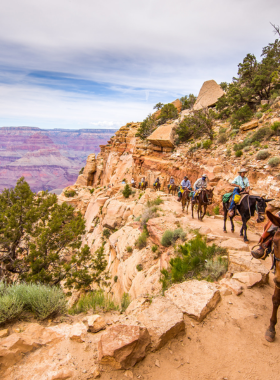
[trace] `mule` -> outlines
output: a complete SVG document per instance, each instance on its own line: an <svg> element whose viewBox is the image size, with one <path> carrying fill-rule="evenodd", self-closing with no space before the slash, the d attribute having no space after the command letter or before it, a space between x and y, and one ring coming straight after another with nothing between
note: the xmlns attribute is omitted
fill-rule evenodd
<svg viewBox="0 0 280 380"><path fill-rule="evenodd" d="M159 184L158 182L153 185L153 186L156 191L159 191L161 187L160 182Z"/></svg>
<svg viewBox="0 0 280 380"><path fill-rule="evenodd" d="M174 184L170 185L167 186L168 190L168 193L174 195L176 195L176 193L178 190L178 186Z"/></svg>
<svg viewBox="0 0 280 380"><path fill-rule="evenodd" d="M213 199L213 189L208 190L204 188L202 188L197 196L194 197L191 202L192 210L192 218L194 218L193 213L194 205L196 204L198 205L197 209L198 219L202 220L206 213L207 207L207 206L211 204ZM202 212L202 207L205 210L203 211Z"/></svg>
<svg viewBox="0 0 280 380"><path fill-rule="evenodd" d="M266 329L265 337L268 342L274 342L276 333L275 328L276 323L277 325L277 313L280 303L280 229L279 231L280 223L280 218L268 211L266 213L268 218L274 225L278 227L278 229L275 234L273 240L272 268L271 269L275 268L275 279L274 277L275 288L274 293L272 297L273 308L272 315L270 319L270 324L267 330Z"/></svg>
<svg viewBox="0 0 280 380"><path fill-rule="evenodd" d="M270 199L265 199L259 196L247 195L242 199L239 205L235 206L239 213L242 219L242 226L240 232L240 236L244 236L244 242L248 242L247 233L247 223L252 216L254 216L256 210L258 215L257 222L259 223L263 221L264 219L265 210L267 206L267 202L273 201ZM227 232L226 225L228 211L230 203L230 199L227 203L223 203L224 219L224 227L223 229L225 233ZM234 226L233 219L236 214L235 212L231 218L230 216L231 228L231 232L234 232Z"/></svg>
<svg viewBox="0 0 280 380"><path fill-rule="evenodd" d="M182 206L182 210L183 212L186 206L186 212L188 215L188 210L189 204L191 200L190 194L191 192L191 190L187 189L185 189L182 195L181 200Z"/></svg>
<svg viewBox="0 0 280 380"><path fill-rule="evenodd" d="M146 180L144 183L140 182L138 186L138 189L142 190L146 190L147 186L148 188L148 183Z"/></svg>

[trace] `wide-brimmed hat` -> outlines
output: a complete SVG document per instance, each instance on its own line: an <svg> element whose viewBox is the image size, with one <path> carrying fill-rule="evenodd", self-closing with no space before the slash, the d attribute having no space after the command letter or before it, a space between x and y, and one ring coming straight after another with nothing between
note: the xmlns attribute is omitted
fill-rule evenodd
<svg viewBox="0 0 280 380"><path fill-rule="evenodd" d="M202 177L207 177L207 175L206 174L202 174Z"/></svg>
<svg viewBox="0 0 280 380"><path fill-rule="evenodd" d="M239 170L238 173L246 173L249 171L247 169L243 168Z"/></svg>

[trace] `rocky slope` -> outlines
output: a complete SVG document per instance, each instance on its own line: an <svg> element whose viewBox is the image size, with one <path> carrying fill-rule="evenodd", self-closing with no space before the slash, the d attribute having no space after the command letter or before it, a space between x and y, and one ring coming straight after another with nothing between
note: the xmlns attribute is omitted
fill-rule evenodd
<svg viewBox="0 0 280 380"><path fill-rule="evenodd" d="M43 380L102 378L120 380L125 378L154 379L184 378L213 380L218 378L247 379L275 379L275 371L267 366L267 362L278 355L275 346L260 344L270 317L272 305L270 299L273 289L268 263L251 258L250 249L258 241L262 225L256 229L256 217L250 221L248 235L250 245L244 243L237 232L224 234L222 230L222 215L214 215L213 207L218 205L221 211L221 194L227 191L228 184L236 175L240 166L247 167L253 193L275 198L270 207L279 208L279 184L278 169L268 166L266 161L256 159L258 146L249 148L240 158L235 157L232 147L246 138L248 134L279 119L280 98L262 118L242 127L243 132L235 135L228 123L216 123L215 130L218 134L220 128L226 128L230 139L219 145L216 140L210 149L190 149L195 142L174 146L172 132L157 137L151 141L141 141L136 135L139 124L130 123L120 129L107 145L101 145L101 153L89 155L83 174L79 175L76 184L66 188L76 191L73 198L67 198L63 192L59 197L59 202L66 201L82 212L86 220L86 232L83 242L89 245L92 255L104 244L109 280L104 288L105 292L119 304L125 292L131 302L125 313L113 312L96 316L91 313L49 321L42 327L27 322L9 326L0 339L0 360L3 379L39 378ZM195 279L172 285L163 295L160 281L162 269L168 268L170 259L176 256L176 246L165 247L160 243L165 230L180 228L186 233L186 240L193 239L196 230L210 242L227 249L228 271L219 281L212 283ZM193 183L205 171L214 190L214 202L203 222L193 218L182 209L175 196L167 194L166 188L170 175L174 176L177 184L186 173ZM123 196L123 180L130 181L133 176L137 182L144 174L150 187L144 191L135 189L128 199ZM272 137L269 142L261 142L268 145L270 157L278 156L279 137ZM144 219L148 233L146 244L137 248L136 241L142 232ZM163 191L154 191L151 186L158 175L161 180ZM164 128L171 131L180 120L169 122ZM153 212L150 206L156 204L159 197L162 201ZM71 304L81 295L77 291L71 299ZM175 245L182 244L183 240L178 239ZM187 112L182 111L180 118Z"/></svg>
<svg viewBox="0 0 280 380"><path fill-rule="evenodd" d="M100 144L107 142L114 132L114 130L65 130L58 129L52 130L44 130L33 127L4 127L0 129L0 191L7 187L13 186L22 175L27 179L33 191L60 189L73 183L78 175L79 171L84 165L88 154L92 152L98 153Z"/></svg>

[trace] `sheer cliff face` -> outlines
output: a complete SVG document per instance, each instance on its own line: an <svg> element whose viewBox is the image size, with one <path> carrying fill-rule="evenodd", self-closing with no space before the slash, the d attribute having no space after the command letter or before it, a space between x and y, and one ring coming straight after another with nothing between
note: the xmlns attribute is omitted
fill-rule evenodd
<svg viewBox="0 0 280 380"><path fill-rule="evenodd" d="M38 128L28 127L14 127L8 128L4 127L0 129L0 190L14 186L17 180L23 175L30 185L33 191L61 189L72 184L76 179L81 168L85 165L88 154L93 152L98 153L100 144L106 143L114 133L114 130L42 130Z"/></svg>

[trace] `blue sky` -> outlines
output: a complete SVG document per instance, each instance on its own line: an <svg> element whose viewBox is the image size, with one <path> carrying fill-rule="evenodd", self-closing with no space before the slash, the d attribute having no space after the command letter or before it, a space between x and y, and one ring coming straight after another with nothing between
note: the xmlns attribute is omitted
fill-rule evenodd
<svg viewBox="0 0 280 380"><path fill-rule="evenodd" d="M127 122L143 120L157 102L167 103L189 93L197 94L204 80L230 81L237 71L237 66L249 51L259 57L263 47L276 38L269 22L280 24L280 1L274 0L119 0L2 0L0 8L0 126L15 126L26 125L47 128L118 128Z"/></svg>

